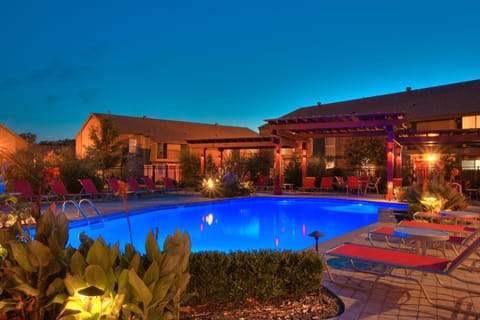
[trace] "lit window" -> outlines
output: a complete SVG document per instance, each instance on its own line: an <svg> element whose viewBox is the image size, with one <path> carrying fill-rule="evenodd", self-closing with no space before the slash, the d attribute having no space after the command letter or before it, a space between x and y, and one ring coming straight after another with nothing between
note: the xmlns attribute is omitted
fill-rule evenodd
<svg viewBox="0 0 480 320"><path fill-rule="evenodd" d="M466 116L462 117L462 128L464 129L468 129L479 128L480 126L480 115L475 115L473 116Z"/></svg>
<svg viewBox="0 0 480 320"><path fill-rule="evenodd" d="M163 159L167 158L167 144L165 143L158 143L157 146L157 159Z"/></svg>
<svg viewBox="0 0 480 320"><path fill-rule="evenodd" d="M480 160L462 160L461 164L462 168L462 170L479 170L480 168Z"/></svg>
<svg viewBox="0 0 480 320"><path fill-rule="evenodd" d="M129 153L136 153L137 151L137 140L135 139L130 138L129 141Z"/></svg>

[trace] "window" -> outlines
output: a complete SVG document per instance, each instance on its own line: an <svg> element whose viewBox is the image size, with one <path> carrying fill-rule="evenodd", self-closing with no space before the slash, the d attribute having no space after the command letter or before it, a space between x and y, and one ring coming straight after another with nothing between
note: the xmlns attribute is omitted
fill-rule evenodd
<svg viewBox="0 0 480 320"><path fill-rule="evenodd" d="M480 115L476 115L472 116L466 116L462 117L462 127L463 129L467 129L480 128Z"/></svg>
<svg viewBox="0 0 480 320"><path fill-rule="evenodd" d="M325 140L325 145L328 146L335 146L335 137L326 137Z"/></svg>
<svg viewBox="0 0 480 320"><path fill-rule="evenodd" d="M130 138L129 141L129 153L136 153L137 151L137 139Z"/></svg>
<svg viewBox="0 0 480 320"><path fill-rule="evenodd" d="M158 143L157 146L157 159L163 159L167 158L167 144L165 143Z"/></svg>
<svg viewBox="0 0 480 320"><path fill-rule="evenodd" d="M462 160L461 163L462 170L479 170L480 168L480 160Z"/></svg>

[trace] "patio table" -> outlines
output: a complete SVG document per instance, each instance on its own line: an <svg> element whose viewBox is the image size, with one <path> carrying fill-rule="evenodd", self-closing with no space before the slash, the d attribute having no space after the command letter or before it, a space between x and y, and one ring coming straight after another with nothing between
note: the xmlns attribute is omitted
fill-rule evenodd
<svg viewBox="0 0 480 320"><path fill-rule="evenodd" d="M417 253L421 253L422 255L426 255L427 249L427 242L438 241L442 241L445 243L449 238L449 234L445 231L429 229L425 228L405 227L398 227L394 229L394 234L400 237L416 241L416 249Z"/></svg>

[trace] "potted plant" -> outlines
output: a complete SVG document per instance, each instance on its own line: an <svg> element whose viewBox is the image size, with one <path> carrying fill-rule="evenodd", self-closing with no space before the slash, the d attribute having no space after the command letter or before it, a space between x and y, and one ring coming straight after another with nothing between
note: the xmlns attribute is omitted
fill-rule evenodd
<svg viewBox="0 0 480 320"><path fill-rule="evenodd" d="M397 201L402 202L402 201L406 201L407 196L409 187L395 187L394 190L394 195Z"/></svg>

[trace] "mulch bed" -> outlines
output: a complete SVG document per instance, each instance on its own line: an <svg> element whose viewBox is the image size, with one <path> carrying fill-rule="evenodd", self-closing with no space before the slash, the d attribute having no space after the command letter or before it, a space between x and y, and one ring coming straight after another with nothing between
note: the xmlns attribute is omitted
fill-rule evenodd
<svg viewBox="0 0 480 320"><path fill-rule="evenodd" d="M243 305L221 305L217 304L201 305L193 307L187 307L188 311L182 316L182 319L189 320L216 320L220 319L224 320L255 319L276 319L274 320L287 319L303 320L312 319L328 319L339 315L344 311L344 306L341 300L327 289L323 288L310 293L302 297L294 297L276 300L265 303L260 303L253 301Z"/></svg>

